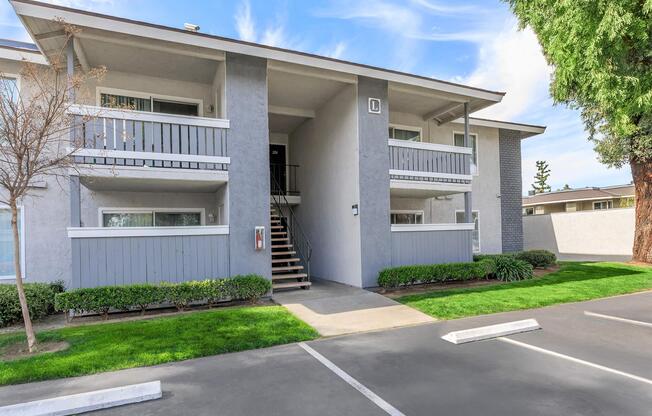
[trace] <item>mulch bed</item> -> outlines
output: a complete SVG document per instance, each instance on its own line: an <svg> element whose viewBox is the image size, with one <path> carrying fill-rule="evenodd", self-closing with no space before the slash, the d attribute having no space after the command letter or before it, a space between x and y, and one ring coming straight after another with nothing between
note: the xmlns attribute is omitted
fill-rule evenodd
<svg viewBox="0 0 652 416"><path fill-rule="evenodd" d="M485 286L500 285L510 282L503 282L495 280L470 280L472 281L457 282L459 281L439 283L422 284L394 289L377 288L376 291L385 296L393 299L408 295L419 294L434 291ZM534 269L534 279L539 278L559 270L560 266L556 265L543 269Z"/></svg>

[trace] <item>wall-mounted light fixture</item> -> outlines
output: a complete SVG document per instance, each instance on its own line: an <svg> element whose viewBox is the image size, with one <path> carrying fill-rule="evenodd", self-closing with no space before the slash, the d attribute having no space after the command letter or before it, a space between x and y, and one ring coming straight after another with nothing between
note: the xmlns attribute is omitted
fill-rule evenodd
<svg viewBox="0 0 652 416"><path fill-rule="evenodd" d="M354 204L353 206L352 204L352 214L355 216L359 215L359 208L358 204Z"/></svg>

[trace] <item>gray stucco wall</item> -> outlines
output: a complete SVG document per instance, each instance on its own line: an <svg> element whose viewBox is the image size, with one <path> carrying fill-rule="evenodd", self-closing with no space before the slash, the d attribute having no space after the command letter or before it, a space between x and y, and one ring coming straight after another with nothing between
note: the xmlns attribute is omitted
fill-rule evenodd
<svg viewBox="0 0 652 416"><path fill-rule="evenodd" d="M508 252L519 251L523 249L522 190L521 161L521 140L512 132L500 129L499 133L500 137L500 179L501 201L502 245L503 252Z"/></svg>
<svg viewBox="0 0 652 416"><path fill-rule="evenodd" d="M229 53L226 58L226 87L227 117L230 121L229 142L229 155L231 159L229 170L230 256L230 270L231 274L256 273L271 279L270 215L269 138L268 127L267 60ZM266 226L266 250L256 251L254 247L254 234L255 226Z"/></svg>
<svg viewBox="0 0 652 416"><path fill-rule="evenodd" d="M313 247L313 254L311 264L311 272L314 276L354 286L361 286L360 231L360 216L352 216L351 205L359 203L357 109L357 98L356 85L348 85L316 111L316 117L304 123L290 135L290 163L300 165L297 177L298 186L301 191L301 204L293 207Z"/></svg>
<svg viewBox="0 0 652 416"><path fill-rule="evenodd" d="M358 77L358 116L360 203L361 264L362 282L363 287L377 286L378 271L389 266L391 261L391 244L389 212L390 202L388 140L388 86L387 81ZM368 102L369 98L379 98L381 102L381 114L368 113Z"/></svg>

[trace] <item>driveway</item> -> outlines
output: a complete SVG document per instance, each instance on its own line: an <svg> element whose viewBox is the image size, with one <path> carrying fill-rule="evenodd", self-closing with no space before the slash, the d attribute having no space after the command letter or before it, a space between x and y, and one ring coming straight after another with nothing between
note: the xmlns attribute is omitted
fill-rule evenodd
<svg viewBox="0 0 652 416"><path fill-rule="evenodd" d="M311 290L296 290L274 293L273 299L288 309L295 315L315 328L323 336L332 336L389 329L434 322L433 318L421 312L376 293L330 281L320 280L314 280Z"/></svg>
<svg viewBox="0 0 652 416"><path fill-rule="evenodd" d="M390 330L323 339L311 342L212 357L171 364L57 381L0 388L0 403L6 404L153 380L161 380L165 396L159 400L101 411L96 415L251 415L475 415L650 415L652 401L652 292L595 301L428 324ZM542 330L502 338L454 346L440 338L446 332L533 317L540 322Z"/></svg>

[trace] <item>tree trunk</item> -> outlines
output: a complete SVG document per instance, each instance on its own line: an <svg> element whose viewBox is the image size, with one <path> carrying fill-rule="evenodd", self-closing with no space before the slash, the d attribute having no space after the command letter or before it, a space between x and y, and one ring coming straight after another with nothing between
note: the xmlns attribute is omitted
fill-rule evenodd
<svg viewBox="0 0 652 416"><path fill-rule="evenodd" d="M31 353L35 351L36 343L36 339L32 324L24 289L22 275L21 263L20 238L18 227L18 211L15 198L10 200L10 205L12 216L11 222L13 235L14 251L14 265L16 280L16 284L23 317L29 352Z"/></svg>
<svg viewBox="0 0 652 416"><path fill-rule="evenodd" d="M648 263L652 263L652 162L640 162L632 161L630 164L635 187L636 207L636 215L635 230L633 250L633 260Z"/></svg>

